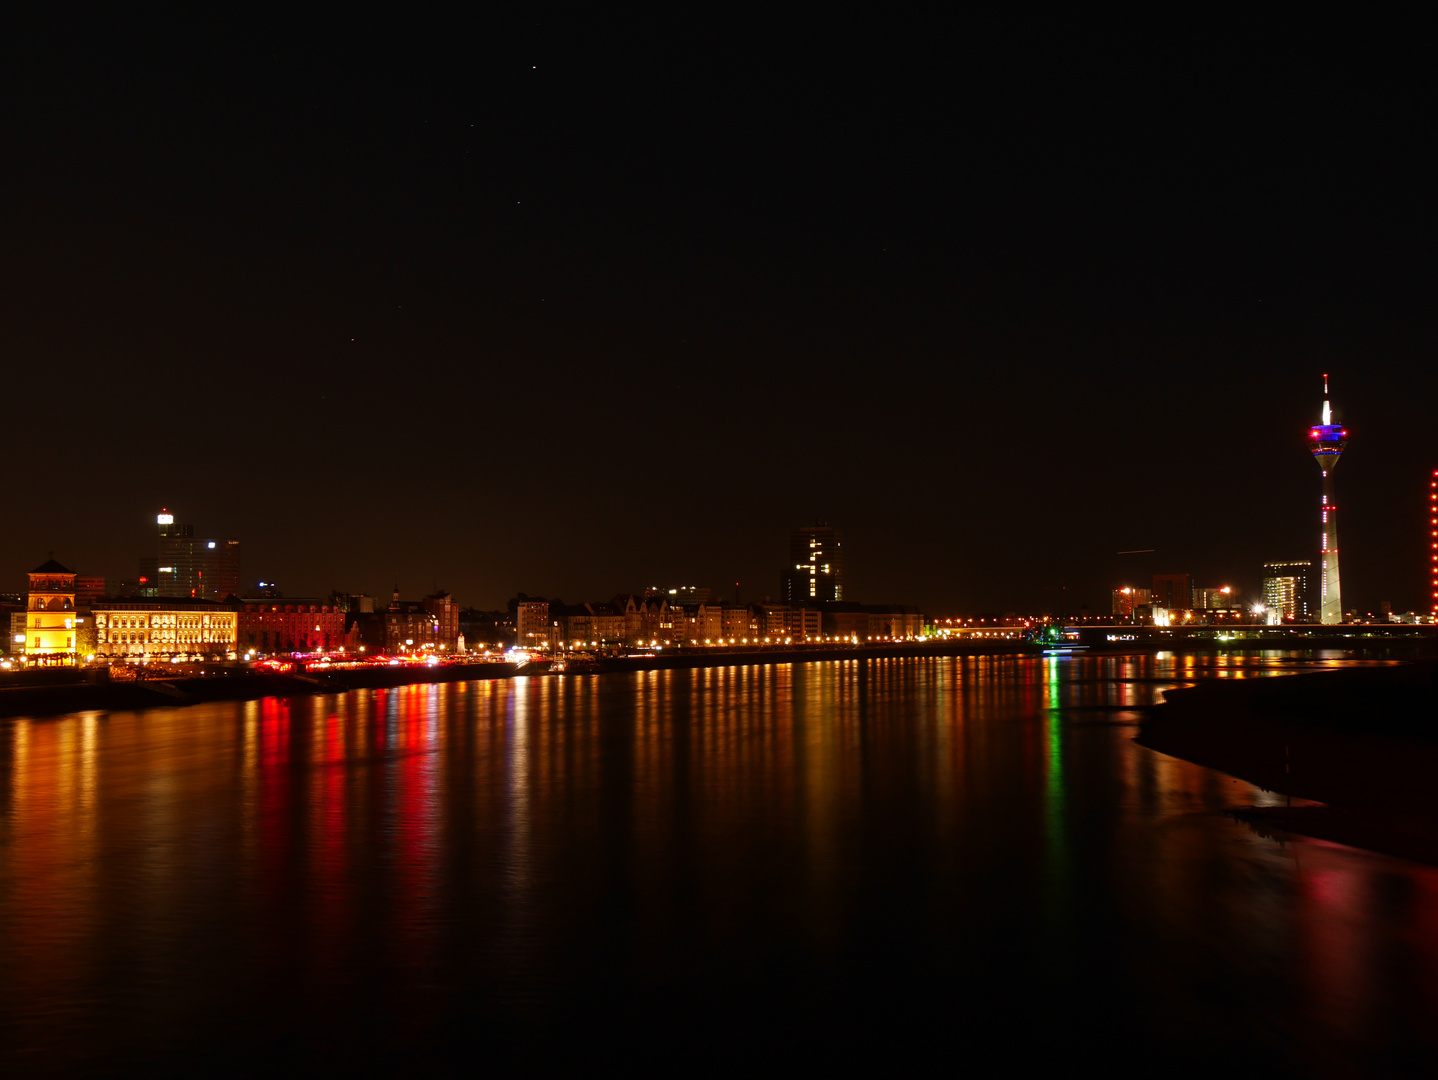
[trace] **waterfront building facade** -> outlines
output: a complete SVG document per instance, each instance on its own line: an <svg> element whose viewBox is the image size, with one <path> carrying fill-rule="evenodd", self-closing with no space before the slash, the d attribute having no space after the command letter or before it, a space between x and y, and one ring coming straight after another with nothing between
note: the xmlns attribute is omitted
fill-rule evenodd
<svg viewBox="0 0 1438 1080"><path fill-rule="evenodd" d="M310 653L340 650L346 646L346 613L328 599L245 598L240 602L237 614L237 642L240 653Z"/></svg>
<svg viewBox="0 0 1438 1080"><path fill-rule="evenodd" d="M436 625L436 641L442 650L452 652L457 650L459 642L459 606L451 594L442 590L429 595L420 602L422 607L434 618Z"/></svg>
<svg viewBox="0 0 1438 1080"><path fill-rule="evenodd" d="M387 652L409 653L418 650L435 650L441 643L439 636L439 621L425 606L424 601L402 601L395 598L384 614L385 638L385 648Z"/></svg>
<svg viewBox="0 0 1438 1080"><path fill-rule="evenodd" d="M110 661L168 661L176 657L197 660L237 659L238 613L234 608L218 602L195 599L122 598L97 600L93 606L96 658Z"/></svg>
<svg viewBox="0 0 1438 1080"><path fill-rule="evenodd" d="M52 558L29 573L23 647L27 663L50 664L74 664L76 657L76 574Z"/></svg>
<svg viewBox="0 0 1438 1080"><path fill-rule="evenodd" d="M551 635L550 605L548 601L540 600L522 600L516 606L516 643L519 648L543 650L549 648Z"/></svg>

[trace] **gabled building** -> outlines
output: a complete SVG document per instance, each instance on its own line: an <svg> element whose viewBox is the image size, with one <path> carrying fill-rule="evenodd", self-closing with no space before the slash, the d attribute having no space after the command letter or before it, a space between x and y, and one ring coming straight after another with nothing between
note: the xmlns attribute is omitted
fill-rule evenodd
<svg viewBox="0 0 1438 1080"><path fill-rule="evenodd" d="M439 635L439 620L425 607L425 601L401 601L396 587L392 601L384 615L386 651L407 653L419 650L435 650L441 643Z"/></svg>
<svg viewBox="0 0 1438 1080"><path fill-rule="evenodd" d="M437 644L445 651L453 652L457 649L459 640L459 606L450 593L440 590L426 597L420 602L423 607L436 621Z"/></svg>

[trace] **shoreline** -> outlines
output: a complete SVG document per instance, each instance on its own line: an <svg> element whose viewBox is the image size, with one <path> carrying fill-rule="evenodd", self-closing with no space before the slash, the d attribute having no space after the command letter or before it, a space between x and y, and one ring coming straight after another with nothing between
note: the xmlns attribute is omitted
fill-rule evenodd
<svg viewBox="0 0 1438 1080"><path fill-rule="evenodd" d="M1280 839L1293 835L1337 843L1438 866L1438 811L1427 792L1438 765L1438 666L1426 661L1378 667L1341 669L1254 680L1218 680L1166 691L1163 704L1149 708L1136 741L1144 747L1216 770L1309 805L1251 807L1227 811L1260 834Z"/></svg>

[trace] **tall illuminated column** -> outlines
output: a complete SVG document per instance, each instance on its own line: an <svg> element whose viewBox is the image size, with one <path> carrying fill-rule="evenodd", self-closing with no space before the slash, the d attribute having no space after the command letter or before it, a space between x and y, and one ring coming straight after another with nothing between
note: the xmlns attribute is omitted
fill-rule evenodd
<svg viewBox="0 0 1438 1080"><path fill-rule="evenodd" d="M1438 623L1438 470L1435 470L1430 485L1430 559L1432 592L1430 613L1435 623Z"/></svg>
<svg viewBox="0 0 1438 1080"><path fill-rule="evenodd" d="M1325 373L1322 423L1311 428L1309 435L1312 454L1322 470L1323 492L1321 508L1322 532L1320 595L1321 624L1339 624L1342 620L1342 612L1333 472L1346 445L1347 432L1343 427L1333 423L1328 394L1327 376Z"/></svg>

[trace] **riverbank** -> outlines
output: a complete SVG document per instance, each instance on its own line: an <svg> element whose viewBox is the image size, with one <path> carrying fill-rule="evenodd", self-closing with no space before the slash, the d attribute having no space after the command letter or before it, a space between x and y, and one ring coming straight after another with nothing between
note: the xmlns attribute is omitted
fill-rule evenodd
<svg viewBox="0 0 1438 1080"><path fill-rule="evenodd" d="M124 711L216 701L232 701L346 692L350 690L516 677L581 677L612 672L803 663L843 660L1038 652L1037 648L1019 640L949 643L945 642L849 647L820 645L761 650L727 649L677 650L625 657L609 657L590 669L552 670L548 662L537 664L488 663L342 668L314 665L300 673L284 674L250 667L223 669L206 676L126 681L86 678L106 672L65 669L0 678L0 718L22 716L46 717L85 711Z"/></svg>
<svg viewBox="0 0 1438 1080"><path fill-rule="evenodd" d="M1427 662L1351 668L1253 680L1215 680L1166 692L1165 703L1149 711L1137 741L1146 747L1233 775L1286 797L1325 804L1255 808L1237 814L1266 836L1294 833L1438 865L1438 808L1429 791L1438 770L1438 666Z"/></svg>

